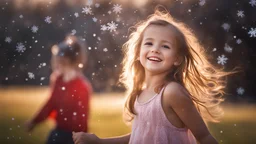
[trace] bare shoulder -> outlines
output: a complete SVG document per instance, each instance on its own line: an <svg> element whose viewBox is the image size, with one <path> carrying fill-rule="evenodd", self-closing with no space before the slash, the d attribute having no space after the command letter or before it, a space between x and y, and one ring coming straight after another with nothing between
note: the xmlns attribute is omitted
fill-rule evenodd
<svg viewBox="0 0 256 144"><path fill-rule="evenodd" d="M171 107L178 106L189 104L193 104L188 92L183 86L176 82L172 82L168 84L167 85L165 88L163 95L167 101L168 105L169 105L173 106Z"/></svg>

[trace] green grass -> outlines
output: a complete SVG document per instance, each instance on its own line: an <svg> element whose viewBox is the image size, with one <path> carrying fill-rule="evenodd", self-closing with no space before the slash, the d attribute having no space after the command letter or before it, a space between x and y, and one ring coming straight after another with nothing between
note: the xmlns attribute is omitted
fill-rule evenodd
<svg viewBox="0 0 256 144"><path fill-rule="evenodd" d="M37 126L32 133L26 133L24 129L24 123L32 117L40 108L45 102L49 93L48 89L44 87L23 88L11 87L0 89L0 144L43 144L45 141L49 132L54 126L53 121L49 120L46 121ZM209 129L215 138L222 144L251 144L256 143L256 105L236 104L226 104L224 107L225 115L222 121L216 124L210 123L208 124ZM94 133L100 137L107 137L126 134L126 133L130 132L130 127L125 125L122 118L122 108L124 101L123 93L108 93L106 94L95 94L91 102L91 113L89 123L89 132Z"/></svg>

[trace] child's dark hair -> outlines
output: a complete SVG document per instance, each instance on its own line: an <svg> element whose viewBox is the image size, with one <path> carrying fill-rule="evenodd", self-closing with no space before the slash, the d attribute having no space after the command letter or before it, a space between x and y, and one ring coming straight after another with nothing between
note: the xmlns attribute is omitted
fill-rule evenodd
<svg viewBox="0 0 256 144"><path fill-rule="evenodd" d="M72 35L68 35L63 42L62 42L58 44L53 46L52 48L52 52L53 56L60 56L68 59L69 60L71 65L76 67L83 68L86 63L87 58L86 53L86 46L85 42L83 42L78 38L77 37Z"/></svg>

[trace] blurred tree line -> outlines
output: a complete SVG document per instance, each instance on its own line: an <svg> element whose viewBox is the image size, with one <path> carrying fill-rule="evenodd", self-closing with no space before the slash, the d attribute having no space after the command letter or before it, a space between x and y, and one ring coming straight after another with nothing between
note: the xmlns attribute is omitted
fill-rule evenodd
<svg viewBox="0 0 256 144"><path fill-rule="evenodd" d="M121 1L115 0L111 1L101 0L75 0L71 1L67 0L38 1L34 0L27 1L21 0L4 0L0 2L0 29L1 33L0 38L0 76L1 86L18 85L48 85L51 70L50 65L51 53L50 49L52 45L62 41L66 35L71 33L82 38L86 41L88 48L89 62L84 72L92 83L94 90L98 92L119 91L124 91L123 87L117 84L121 67L122 54L121 49L123 43L128 39L129 33L129 28L139 21L144 19L150 14L152 14L156 5L160 4L164 6L169 10L173 17L187 24L194 32L211 57L212 62L217 65L217 57L223 54L228 58L227 62L224 66L218 65L226 70L231 70L236 67L241 67L242 72L229 77L227 91L229 95L228 99L232 101L255 101L256 97L256 93L254 84L256 81L256 49L255 51L256 38L249 35L248 32L251 28L256 28L256 18L255 20L256 6L249 5L249 1L243 1L235 0L231 2L227 0L205 1L205 4L199 3L204 0L175 0L171 1L167 0L156 1L152 0L146 1ZM101 30L102 25L106 25L112 21L118 25L116 31ZM23 53L16 50L18 43L23 43L26 49ZM117 4L121 5L121 13L115 13L112 8ZM84 7L91 7L92 14L87 14L82 12ZM227 44L233 48L232 53L228 53L223 49ZM242 87L245 91L243 95L237 94L237 88ZM44 21L47 16L51 17L52 23L49 24ZM229 31L223 28L224 23L230 24ZM244 10L244 17L238 17L237 13ZM36 33L32 32L32 26L37 26L38 30ZM34 79L28 76L29 72L34 74ZM7 37L11 37L11 42L7 42ZM243 42L237 43L238 38ZM79 16L74 16L77 12ZM89 6L88 3L93 3Z"/></svg>

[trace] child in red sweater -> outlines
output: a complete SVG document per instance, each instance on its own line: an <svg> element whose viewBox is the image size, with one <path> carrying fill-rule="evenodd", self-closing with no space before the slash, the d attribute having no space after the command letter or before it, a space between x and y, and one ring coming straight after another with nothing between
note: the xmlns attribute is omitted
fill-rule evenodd
<svg viewBox="0 0 256 144"><path fill-rule="evenodd" d="M30 121L26 123L26 127L27 131L31 131L35 126L49 117L54 117L56 123L56 127L50 134L47 141L47 144L73 144L72 135L72 131L78 132L80 131L87 132L88 128L89 104L90 98L92 91L91 85L82 72L82 68L83 68L86 62L86 58L85 48L79 39L74 36L68 36L64 41L59 44L52 47L52 64L53 72L50 78L50 87L52 88L52 92L50 97L46 103L36 116Z"/></svg>

